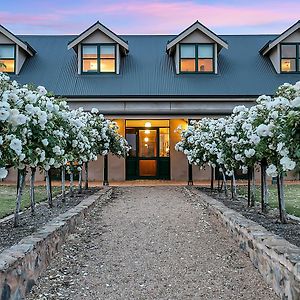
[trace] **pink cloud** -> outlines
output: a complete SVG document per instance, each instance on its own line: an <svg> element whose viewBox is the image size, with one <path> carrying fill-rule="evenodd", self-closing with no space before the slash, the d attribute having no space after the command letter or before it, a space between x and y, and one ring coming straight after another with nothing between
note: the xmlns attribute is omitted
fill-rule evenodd
<svg viewBox="0 0 300 300"><path fill-rule="evenodd" d="M19 23L30 26L49 27L61 33L78 33L84 30L90 25L98 19L113 30L120 34L137 33L145 33L168 34L177 33L192 23L197 19L205 25L211 28L220 30L225 27L237 27L248 26L254 29L258 26L266 26L270 24L291 24L299 18L299 14L300 4L285 2L278 2L274 5L270 6L270 2L255 4L251 3L242 7L220 4L213 5L205 4L201 4L191 1L164 2L161 0L145 2L135 0L115 3L102 1L91 0L87 5L74 5L67 9L54 8L50 9L51 13L40 14L20 14L5 12L0 12L0 19L3 24L9 24L13 25ZM273 29L268 31L272 33Z"/></svg>

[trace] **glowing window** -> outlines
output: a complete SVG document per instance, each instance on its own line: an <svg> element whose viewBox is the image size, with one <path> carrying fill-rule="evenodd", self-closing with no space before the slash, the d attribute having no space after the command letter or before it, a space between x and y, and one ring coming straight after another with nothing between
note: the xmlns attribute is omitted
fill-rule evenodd
<svg viewBox="0 0 300 300"><path fill-rule="evenodd" d="M299 52L300 44L281 44L281 60L280 58L281 72L284 73L295 72L299 72L300 70L300 54Z"/></svg>
<svg viewBox="0 0 300 300"><path fill-rule="evenodd" d="M82 73L116 73L116 49L115 45L98 44L96 45L82 45Z"/></svg>
<svg viewBox="0 0 300 300"><path fill-rule="evenodd" d="M15 45L0 45L0 72L13 73L15 72Z"/></svg>
<svg viewBox="0 0 300 300"><path fill-rule="evenodd" d="M199 73L214 73L214 44L180 44L180 72Z"/></svg>

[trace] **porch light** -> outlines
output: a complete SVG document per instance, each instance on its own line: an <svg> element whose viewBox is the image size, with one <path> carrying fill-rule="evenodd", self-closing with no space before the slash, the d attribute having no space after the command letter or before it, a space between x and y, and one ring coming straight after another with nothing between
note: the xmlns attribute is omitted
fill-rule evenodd
<svg viewBox="0 0 300 300"><path fill-rule="evenodd" d="M145 142L148 142L149 140L148 136L147 138L146 136L144 139Z"/></svg>
<svg viewBox="0 0 300 300"><path fill-rule="evenodd" d="M150 122L146 122L145 124L145 128L146 127L148 128L152 126Z"/></svg>
<svg viewBox="0 0 300 300"><path fill-rule="evenodd" d="M150 134L150 130L146 129L145 132L145 134Z"/></svg>

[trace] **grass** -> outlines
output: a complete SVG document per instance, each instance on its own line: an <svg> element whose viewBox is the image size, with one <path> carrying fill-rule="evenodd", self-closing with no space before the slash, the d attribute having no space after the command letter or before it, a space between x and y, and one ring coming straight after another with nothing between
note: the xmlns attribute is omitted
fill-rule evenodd
<svg viewBox="0 0 300 300"><path fill-rule="evenodd" d="M288 213L295 216L300 217L300 185L294 184L290 184L292 185L285 185L284 188L285 199L286 205L286 209L287 213ZM270 207L274 208L278 208L277 187L277 185L270 185L268 186L269 192L269 203ZM247 187L243 186L239 186L238 189L239 194L242 195L247 196ZM260 188L258 185L256 188L256 198L259 203L260 200Z"/></svg>
<svg viewBox="0 0 300 300"><path fill-rule="evenodd" d="M15 209L16 191L16 185L1 185L0 183L0 218L2 218L13 213ZM35 195L36 203L44 201L47 199L46 188L45 186L36 186L35 189ZM23 193L21 205L21 210L25 210L23 209L26 208L30 207L30 203L29 186L26 186ZM53 196L55 196L59 194L61 190L60 187L52 187Z"/></svg>

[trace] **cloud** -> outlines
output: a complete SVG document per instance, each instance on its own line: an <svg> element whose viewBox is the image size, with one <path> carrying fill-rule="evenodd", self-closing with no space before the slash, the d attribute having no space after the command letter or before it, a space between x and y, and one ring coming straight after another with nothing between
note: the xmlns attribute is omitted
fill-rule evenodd
<svg viewBox="0 0 300 300"><path fill-rule="evenodd" d="M110 1L104 0L100 2L95 0L81 2L77 1L67 7L62 8L58 1L53 1L51 5L47 2L47 9L43 10L43 2L36 8L39 12L31 13L0 12L0 19L3 24L12 25L8 28L26 28L26 30L37 30L58 33L78 33L82 31L98 19L106 25L114 30L118 33L128 34L141 33L151 33L162 34L177 33L197 20L220 33L224 33L224 29L233 30L231 33L239 33L239 28L245 31L249 31L249 28L253 29L253 33L258 32L262 28L272 33L274 28L283 30L297 20L299 16L300 3L277 1L253 1L249 3L237 4L219 4L215 2L212 4L202 4L195 1L173 1L171 2L159 0L155 1L140 1L134 0Z"/></svg>

